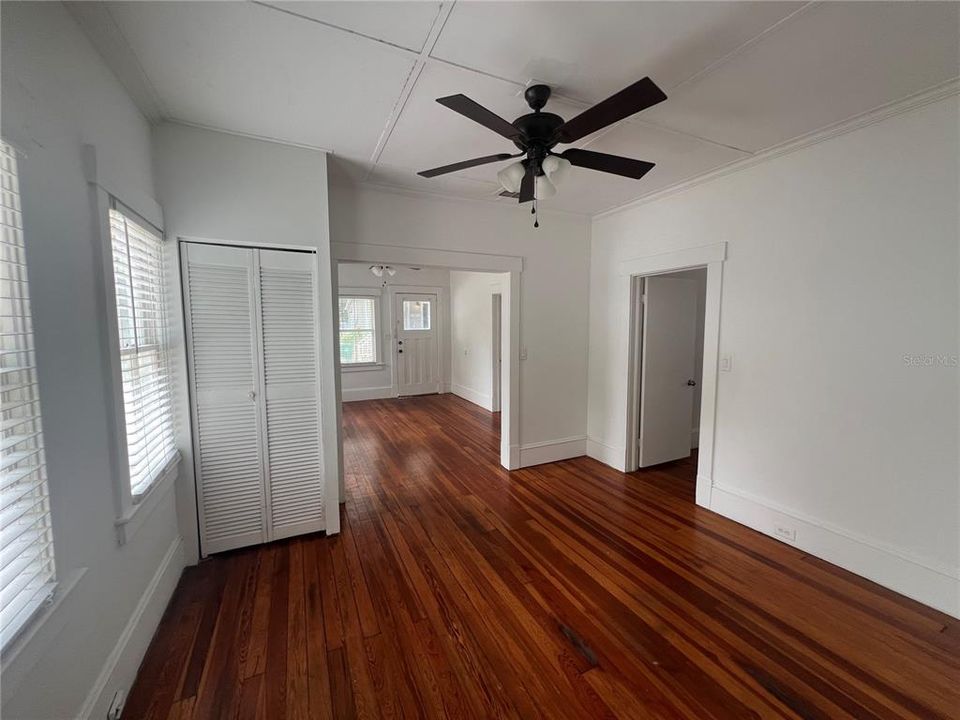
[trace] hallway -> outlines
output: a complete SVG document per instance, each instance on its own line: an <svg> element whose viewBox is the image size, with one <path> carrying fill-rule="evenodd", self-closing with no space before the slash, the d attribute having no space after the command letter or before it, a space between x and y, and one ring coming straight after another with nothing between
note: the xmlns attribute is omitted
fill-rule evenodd
<svg viewBox="0 0 960 720"><path fill-rule="evenodd" d="M948 718L959 708L960 632L956 621L694 505L695 460L680 461L626 476L586 457L509 473L498 466L497 417L451 394L349 403L343 407L346 480L343 532L337 537L310 536L224 554L187 569L139 673L124 718L347 718L351 717L552 718Z"/></svg>

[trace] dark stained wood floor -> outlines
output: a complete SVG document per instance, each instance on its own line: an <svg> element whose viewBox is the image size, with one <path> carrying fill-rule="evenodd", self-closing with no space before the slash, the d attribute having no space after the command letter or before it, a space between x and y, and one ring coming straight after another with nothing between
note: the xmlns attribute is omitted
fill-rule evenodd
<svg viewBox="0 0 960 720"><path fill-rule="evenodd" d="M337 537L312 536L218 556L186 571L138 675L123 717L128 718L470 718L960 718L960 628L957 621L695 506L692 460L624 476L587 457L508 473L498 467L497 417L449 394L402 400L353 403L344 406L346 482L343 533Z"/></svg>

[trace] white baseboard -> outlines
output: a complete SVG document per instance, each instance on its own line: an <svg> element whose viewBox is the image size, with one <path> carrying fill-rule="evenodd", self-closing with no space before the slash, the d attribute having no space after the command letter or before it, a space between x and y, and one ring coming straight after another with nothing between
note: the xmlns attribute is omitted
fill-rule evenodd
<svg viewBox="0 0 960 720"><path fill-rule="evenodd" d="M520 468L520 446L516 445L512 445L504 446L501 442L501 450L500 454L501 458L501 465L509 470L515 470Z"/></svg>
<svg viewBox="0 0 960 720"><path fill-rule="evenodd" d="M484 394L471 388L454 383L450 384L450 392L487 410L492 410L492 397L488 394Z"/></svg>
<svg viewBox="0 0 960 720"><path fill-rule="evenodd" d="M383 387L364 388L354 389L342 389L341 394L343 402L347 402L378 399L386 399L395 397L395 391L390 385Z"/></svg>
<svg viewBox="0 0 960 720"><path fill-rule="evenodd" d="M520 447L519 467L527 467L586 455L586 436L577 436L542 442L525 444Z"/></svg>
<svg viewBox="0 0 960 720"><path fill-rule="evenodd" d="M176 587L185 564L182 538L178 536L170 545L156 572L142 595L115 646L112 650L78 714L78 718L98 720L105 717L110 703L117 690L129 691L145 653Z"/></svg>
<svg viewBox="0 0 960 720"><path fill-rule="evenodd" d="M773 529L778 525L796 530L796 541L790 544L901 594L960 619L960 570L931 560L917 557L909 552L831 525L787 508L777 506L769 501L737 489L714 484L709 500L711 510L779 540Z"/></svg>
<svg viewBox="0 0 960 720"><path fill-rule="evenodd" d="M599 440L588 437L586 441L586 455L622 472L626 470L625 463L625 448L611 446Z"/></svg>

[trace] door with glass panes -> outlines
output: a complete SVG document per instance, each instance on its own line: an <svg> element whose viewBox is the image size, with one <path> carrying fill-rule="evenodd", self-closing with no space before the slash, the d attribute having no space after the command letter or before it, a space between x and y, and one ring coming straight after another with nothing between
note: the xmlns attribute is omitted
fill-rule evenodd
<svg viewBox="0 0 960 720"><path fill-rule="evenodd" d="M434 294L397 293L395 301L396 341L395 347L398 382L398 395L403 396L436 393L441 391L441 379L438 331L438 297Z"/></svg>

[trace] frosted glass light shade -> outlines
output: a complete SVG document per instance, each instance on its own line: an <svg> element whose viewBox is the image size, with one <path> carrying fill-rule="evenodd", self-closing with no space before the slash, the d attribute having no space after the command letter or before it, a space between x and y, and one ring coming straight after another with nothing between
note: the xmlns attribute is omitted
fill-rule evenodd
<svg viewBox="0 0 960 720"><path fill-rule="evenodd" d="M554 185L559 185L568 172L571 166L570 162L564 158L554 155L550 155L543 159L541 166L543 171Z"/></svg>
<svg viewBox="0 0 960 720"><path fill-rule="evenodd" d="M535 193L535 197L538 199L554 197L557 193L556 187L546 175L541 175L536 178Z"/></svg>
<svg viewBox="0 0 960 720"><path fill-rule="evenodd" d="M383 273L383 267L376 265L370 267L371 272L377 277L382 277Z"/></svg>
<svg viewBox="0 0 960 720"><path fill-rule="evenodd" d="M497 178L505 191L515 193L519 192L522 181L526 171L525 168L521 162L515 162L498 172Z"/></svg>

